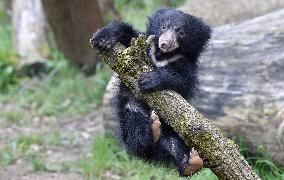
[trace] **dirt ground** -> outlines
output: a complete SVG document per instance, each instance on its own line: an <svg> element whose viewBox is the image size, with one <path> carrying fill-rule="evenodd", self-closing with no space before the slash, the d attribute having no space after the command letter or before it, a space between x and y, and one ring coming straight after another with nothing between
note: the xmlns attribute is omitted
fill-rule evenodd
<svg viewBox="0 0 284 180"><path fill-rule="evenodd" d="M13 148L13 143L23 136L26 137L35 136L39 137L45 142L37 144L32 144L28 150L30 152L20 153L15 153L16 158L13 162L0 168L0 180L54 180L52 179L60 180L79 180L84 178L79 169L75 166L73 166L80 158L90 153L92 139L97 134L103 132L102 121L102 116L98 109L94 109L94 111L81 117L73 118L40 117L34 116L30 120L23 123L12 123L0 117L0 150L8 146ZM37 171L33 168L29 159L29 154L34 154L40 158L46 168L44 171L39 170ZM0 104L1 112L10 111L17 107L13 104Z"/></svg>

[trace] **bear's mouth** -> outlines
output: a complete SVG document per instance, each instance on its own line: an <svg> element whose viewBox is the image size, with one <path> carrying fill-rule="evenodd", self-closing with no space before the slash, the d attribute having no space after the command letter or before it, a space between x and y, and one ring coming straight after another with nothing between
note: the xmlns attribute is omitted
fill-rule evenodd
<svg viewBox="0 0 284 180"><path fill-rule="evenodd" d="M159 46L160 50L164 53L168 53L173 51L179 47L177 47L169 45L168 47L164 48Z"/></svg>

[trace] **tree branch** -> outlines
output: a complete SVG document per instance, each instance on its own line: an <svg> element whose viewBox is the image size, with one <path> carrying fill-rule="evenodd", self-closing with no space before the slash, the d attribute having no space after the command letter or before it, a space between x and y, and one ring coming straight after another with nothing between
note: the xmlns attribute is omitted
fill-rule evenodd
<svg viewBox="0 0 284 180"><path fill-rule="evenodd" d="M204 117L180 95L172 91L159 91L152 93L141 93L139 90L137 81L141 73L154 70L147 55L147 47L148 49L150 39L146 40L144 36L140 36L137 40L132 40L130 48L126 48L120 44L117 44L114 48L109 51L100 51L99 54L102 60L112 68L119 76L121 80L134 94L138 98L143 100L148 103L149 106L157 112L159 116L166 120L166 123L170 125L180 136L185 141L188 146L193 147L197 150L205 160L206 164L220 179L239 180L253 180L260 179L243 157L240 154L238 150L238 146L231 140L224 137L217 128L210 123L209 120Z"/></svg>

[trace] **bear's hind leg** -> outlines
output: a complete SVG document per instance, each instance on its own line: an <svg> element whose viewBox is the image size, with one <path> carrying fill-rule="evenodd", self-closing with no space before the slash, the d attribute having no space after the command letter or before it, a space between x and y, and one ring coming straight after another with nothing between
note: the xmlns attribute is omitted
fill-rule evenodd
<svg viewBox="0 0 284 180"><path fill-rule="evenodd" d="M120 136L125 146L128 151L134 154L142 157L149 156L151 151L151 147L153 143L151 128L152 121L151 116L151 112L150 108L141 103L138 102L134 100L131 100L127 102L125 106L120 109L119 109L118 113L120 124Z"/></svg>
<svg viewBox="0 0 284 180"><path fill-rule="evenodd" d="M200 169L201 169L203 165L203 161L199 156L198 152L192 148L191 152L190 149L179 136L175 133L170 134L166 136L164 136L163 131L162 129L162 134L159 141L156 143L155 150L155 154L156 158L158 156L160 160L169 159L170 157L171 162L173 162L177 168L181 176L188 176L192 175Z"/></svg>

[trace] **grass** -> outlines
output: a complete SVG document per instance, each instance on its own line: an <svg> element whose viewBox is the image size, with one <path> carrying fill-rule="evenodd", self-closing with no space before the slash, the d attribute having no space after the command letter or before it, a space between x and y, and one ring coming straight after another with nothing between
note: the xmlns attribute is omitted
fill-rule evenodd
<svg viewBox="0 0 284 180"><path fill-rule="evenodd" d="M11 85L17 84L17 80L15 72L15 65L17 62L17 58L13 50L12 42L12 38L11 27L7 21L5 19L5 14L3 11L0 11L0 77L0 91L8 90ZM0 10L1 10L1 3L0 5Z"/></svg>
<svg viewBox="0 0 284 180"><path fill-rule="evenodd" d="M57 146L61 145L62 137L61 133L58 131L54 131L56 132L49 133L49 134L45 139L46 143L50 146Z"/></svg>
<svg viewBox="0 0 284 180"><path fill-rule="evenodd" d="M39 146L43 144L44 141L41 136L35 135L27 136L23 135L16 139L10 141L2 147L0 149L0 167L3 166L9 165L15 162L18 158L27 157L37 152L32 148L36 145Z"/></svg>
<svg viewBox="0 0 284 180"><path fill-rule="evenodd" d="M1 3L0 5L0 40L1 38L0 45L0 60L12 61L16 61L15 54L14 52L11 37L12 39L12 32L11 27L8 21L7 22L6 14L1 9Z"/></svg>
<svg viewBox="0 0 284 180"><path fill-rule="evenodd" d="M0 169L3 167L14 164L20 159L24 161L28 166L30 170L35 171L62 171L66 172L71 170L70 169L74 167L76 168L75 163L67 161L68 162L61 162L57 163L53 162L46 162L45 155L46 157L46 150L50 148L58 146L62 146L63 140L58 132L53 132L46 136L40 135L20 135L14 139L12 138L6 141L6 143L0 147Z"/></svg>
<svg viewBox="0 0 284 180"><path fill-rule="evenodd" d="M28 160L30 163L33 171L48 171L48 168L46 164L39 156L35 155L30 155L28 158Z"/></svg>
<svg viewBox="0 0 284 180"><path fill-rule="evenodd" d="M17 55L13 52L11 33L11 25L6 21L4 13L0 9L0 102L0 106L5 108L0 111L0 124L8 127L15 127L23 128L22 125L28 127L34 118L45 116L58 119L63 116L73 117L90 111L101 104L107 83L111 75L110 69L97 65L97 75L87 77L78 69L70 64L68 62L61 53L55 50L52 53L51 61L47 61L47 68L49 72L33 78L17 76L16 71ZM28 163L33 171L47 171L50 169L62 169L67 170L71 168L69 164L58 165L49 167L42 159L39 154L42 148L54 146L59 146L63 143L72 143L72 137L62 137L61 132L52 132L44 140L42 136L36 135L29 135L17 134L17 137L13 137L6 139L1 138L0 149L0 168L15 163L18 159L22 159Z"/></svg>
<svg viewBox="0 0 284 180"><path fill-rule="evenodd" d="M125 150L123 150L112 136L104 134L98 137L93 141L93 147L90 156L84 158L79 162L79 166L82 170L84 175L89 179L105 179L109 178L134 179L181 179L173 166L166 167L160 164L151 162L147 162L127 154ZM284 180L284 170L277 166L273 162L269 157L265 155L265 151L263 147L260 146L258 149L258 154L254 156L250 155L247 150L245 146L243 141L241 141L240 146L240 152L246 159L257 173L263 180ZM189 179L194 180L199 180L203 179L210 180L215 180L219 179L208 169L204 168L197 174L196 174Z"/></svg>
<svg viewBox="0 0 284 180"><path fill-rule="evenodd" d="M176 7L184 2L184 0L172 0L168 1L164 0L158 0L154 1L148 0L134 0L130 1L126 0L116 0L115 2L115 6L119 11L121 14L123 20L131 24L136 28L142 31L146 30L146 23L148 16L150 16L156 9L167 6L174 7Z"/></svg>
<svg viewBox="0 0 284 180"><path fill-rule="evenodd" d="M68 63L63 54L53 49L51 60L47 62L47 68L49 72L38 77L31 78L27 77L18 77L16 73L17 55L14 53L12 43L11 26L7 21L4 12L0 11L0 76L0 103L4 103L13 104L18 107L19 111L23 110L32 116L61 116L65 115L69 116L73 116L85 113L91 110L97 105L101 104L106 85L111 75L111 70L98 64L97 69L97 74L93 76L87 77L78 69ZM18 113L12 113L10 112L1 112L0 117L5 117L10 122L17 122L19 118Z"/></svg>
<svg viewBox="0 0 284 180"><path fill-rule="evenodd" d="M12 47L11 34L11 26L7 23L5 22L0 24L0 40L1 38L0 47L0 59L8 61L16 61L15 54Z"/></svg>
<svg viewBox="0 0 284 180"><path fill-rule="evenodd" d="M98 68L96 76L87 77L75 68L70 66L66 60L57 60L58 65L48 74L42 78L26 79L22 80L20 85L16 86L7 93L3 94L0 94L0 103L7 103L11 102L16 103L16 106L24 109L28 109L33 116L60 116L64 115L73 116L85 113L91 110L95 105L99 105L101 104L104 91L111 74L111 70L104 68ZM12 121L15 117L9 117Z"/></svg>
<svg viewBox="0 0 284 180"><path fill-rule="evenodd" d="M240 152L257 173L263 180L283 180L284 178L284 169L276 165L269 156L266 155L266 152L264 147L263 146L259 146L257 150L257 154L255 155L250 154L247 149L244 141L243 138L240 138Z"/></svg>
<svg viewBox="0 0 284 180"><path fill-rule="evenodd" d="M8 123L13 124L19 124L25 121L27 116L28 116L25 111L17 110L6 110L8 111L4 111L0 112L0 118L1 118L5 119Z"/></svg>
<svg viewBox="0 0 284 180"><path fill-rule="evenodd" d="M15 103L15 106L20 107L20 111L23 109L28 110L27 113L33 116L73 116L85 113L91 110L96 105L100 105L103 97L105 87L111 75L111 71L107 68L98 67L96 76L86 77L77 69L71 66L61 53L53 50L52 57L52 61L48 62L48 66L54 70L40 78L24 78L18 79L15 75L13 64L17 63L17 57L13 51L11 36L11 27L6 20L3 11L0 11L0 26L1 24L0 33L0 62L5 62L5 66L1 70L0 76L3 86L7 87L9 91L2 91L0 95L0 103ZM166 2L165 0L153 1L146 0L140 1L136 0L130 2L121 0L116 2L116 7L121 11L123 18L132 23L140 29L145 28L146 15L150 15L154 9L159 7ZM14 114L10 112L1 113L2 118L4 116L10 122L17 122L20 118L17 112ZM171 0L168 5L177 5L183 1ZM6 72L3 76L3 72Z"/></svg>
<svg viewBox="0 0 284 180"><path fill-rule="evenodd" d="M116 178L120 177L122 179L180 179L177 172L174 168L170 167L166 167L160 164L149 162L144 161L127 154L117 143L110 135L102 135L96 138L93 142L92 152L90 157L86 157L79 162L80 167L87 178L88 179L94 179L92 178L101 179ZM193 180L197 180L201 178L209 180L215 180L218 178L208 169L205 168L191 178Z"/></svg>

